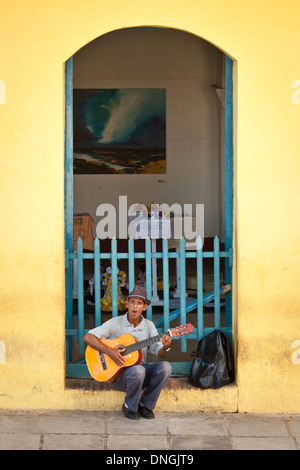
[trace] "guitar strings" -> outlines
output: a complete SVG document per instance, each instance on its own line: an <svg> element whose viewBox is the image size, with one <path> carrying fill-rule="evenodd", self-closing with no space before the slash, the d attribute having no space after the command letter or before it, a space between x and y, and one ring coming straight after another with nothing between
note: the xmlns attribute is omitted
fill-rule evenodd
<svg viewBox="0 0 300 470"><path fill-rule="evenodd" d="M137 342L132 344L125 347L125 351L121 354L124 355L126 355L127 354L143 348L144 347L148 345L153 344L159 341L162 336L164 336L164 334L161 334L148 339Z"/></svg>
<svg viewBox="0 0 300 470"><path fill-rule="evenodd" d="M163 333L158 335L138 342L132 343L132 344L125 347L125 351L122 354L123 356L127 354L143 348L144 347L148 345L153 344L159 341L162 336L167 335L172 336L168 330L166 333ZM175 328L174 330L176 330L176 336L180 336L183 334L188 333L182 329L186 325Z"/></svg>

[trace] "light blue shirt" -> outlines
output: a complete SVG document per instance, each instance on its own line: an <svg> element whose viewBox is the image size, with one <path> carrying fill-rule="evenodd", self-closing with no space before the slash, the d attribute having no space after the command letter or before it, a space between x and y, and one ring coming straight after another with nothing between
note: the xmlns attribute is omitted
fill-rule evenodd
<svg viewBox="0 0 300 470"><path fill-rule="evenodd" d="M124 334L131 334L139 341L140 341L159 335L153 322L141 316L141 321L136 327L127 320L127 312L125 315L114 317L104 323L100 326L90 330L88 333L92 334L98 338L114 339ZM156 343L152 344L148 347L142 348L142 362L147 362L147 351L157 356L159 351L163 346L160 340Z"/></svg>

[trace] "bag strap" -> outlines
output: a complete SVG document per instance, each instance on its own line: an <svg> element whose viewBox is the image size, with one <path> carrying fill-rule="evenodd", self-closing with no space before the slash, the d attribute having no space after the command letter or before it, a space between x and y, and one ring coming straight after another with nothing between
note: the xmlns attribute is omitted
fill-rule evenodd
<svg viewBox="0 0 300 470"><path fill-rule="evenodd" d="M228 336L225 333L221 332L221 336L223 345L225 350L227 360L228 370L228 374L232 381L234 380L234 374L233 357Z"/></svg>

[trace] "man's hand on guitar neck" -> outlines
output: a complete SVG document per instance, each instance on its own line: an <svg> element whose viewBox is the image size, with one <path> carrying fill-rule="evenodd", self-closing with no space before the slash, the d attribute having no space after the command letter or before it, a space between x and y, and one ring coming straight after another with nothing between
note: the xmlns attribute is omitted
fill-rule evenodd
<svg viewBox="0 0 300 470"><path fill-rule="evenodd" d="M169 335L165 335L161 337L160 341L162 342L163 346L163 348L161 348L158 354L160 358L164 358L167 354L168 351L167 351L171 346L172 339Z"/></svg>

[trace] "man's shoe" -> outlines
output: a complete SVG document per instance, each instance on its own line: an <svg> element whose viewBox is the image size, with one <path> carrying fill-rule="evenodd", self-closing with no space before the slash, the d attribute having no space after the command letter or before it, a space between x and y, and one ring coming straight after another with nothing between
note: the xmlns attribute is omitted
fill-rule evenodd
<svg viewBox="0 0 300 470"><path fill-rule="evenodd" d="M155 417L153 411L144 406L145 405L139 404L138 409L138 410L142 417L144 417L146 419L154 419Z"/></svg>
<svg viewBox="0 0 300 470"><path fill-rule="evenodd" d="M138 413L136 412L134 412L125 406L125 404L123 404L122 410L126 418L133 420L138 420L140 417Z"/></svg>

